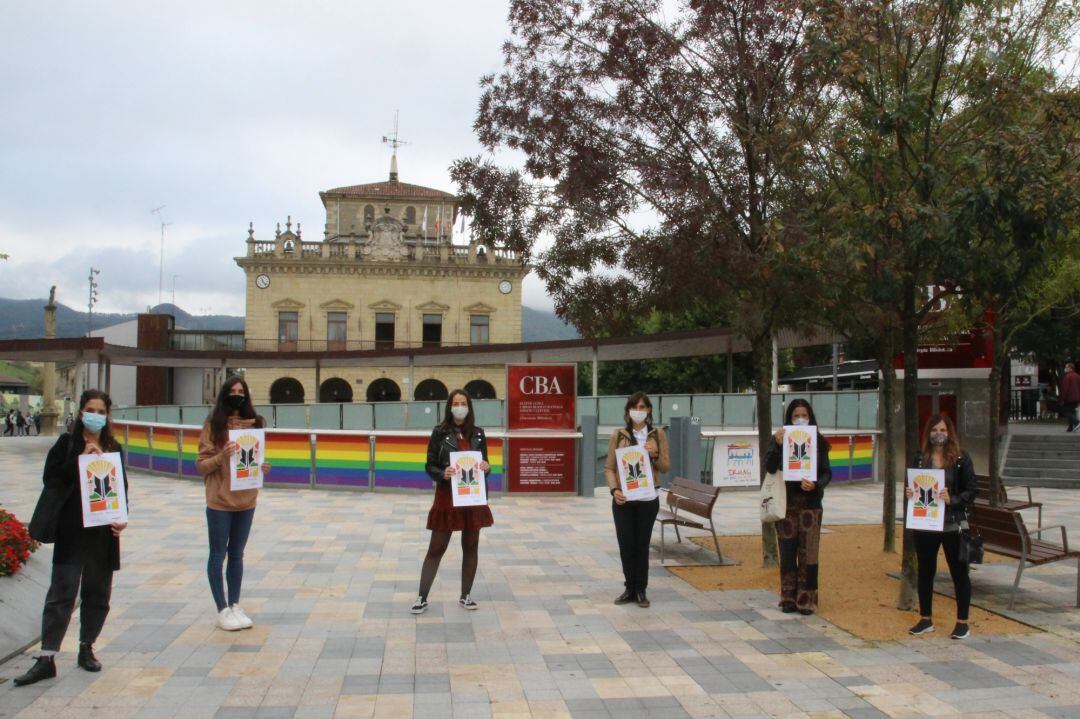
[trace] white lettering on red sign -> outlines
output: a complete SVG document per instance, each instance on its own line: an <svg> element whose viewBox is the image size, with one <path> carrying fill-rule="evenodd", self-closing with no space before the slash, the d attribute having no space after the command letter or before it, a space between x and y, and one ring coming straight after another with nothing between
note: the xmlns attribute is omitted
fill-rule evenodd
<svg viewBox="0 0 1080 719"><path fill-rule="evenodd" d="M554 394L561 395L563 393L556 377L549 378L544 376L524 376L519 383L519 387L522 394L529 395L550 395Z"/></svg>

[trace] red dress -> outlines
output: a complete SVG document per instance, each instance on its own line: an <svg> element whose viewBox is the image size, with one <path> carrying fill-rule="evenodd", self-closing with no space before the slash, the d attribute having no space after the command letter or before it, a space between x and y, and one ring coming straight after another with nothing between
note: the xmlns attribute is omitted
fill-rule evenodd
<svg viewBox="0 0 1080 719"><path fill-rule="evenodd" d="M436 482L435 498L428 515L427 530L449 532L467 530L477 530L493 525L493 517L487 505L464 507L455 507L452 500L451 485L449 481ZM469 451L469 439L458 436L458 451Z"/></svg>

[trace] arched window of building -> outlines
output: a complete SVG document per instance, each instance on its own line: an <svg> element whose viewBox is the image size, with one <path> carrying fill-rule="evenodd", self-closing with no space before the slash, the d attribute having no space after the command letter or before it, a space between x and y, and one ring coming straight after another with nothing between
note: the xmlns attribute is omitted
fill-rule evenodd
<svg viewBox="0 0 1080 719"><path fill-rule="evenodd" d="M470 396L473 400L492 399L497 399L495 390L492 384L484 380L479 379L471 381L465 385L464 389Z"/></svg>
<svg viewBox="0 0 1080 719"><path fill-rule="evenodd" d="M386 378L380 378L368 384L366 396L368 402L389 402L401 400L401 391L397 384L391 380Z"/></svg>
<svg viewBox="0 0 1080 719"><path fill-rule="evenodd" d="M271 404L284 404L303 403L305 395L303 385L297 380L293 378L285 377L277 379L273 382L270 388L270 400Z"/></svg>
<svg viewBox="0 0 1080 719"><path fill-rule="evenodd" d="M323 403L348 402L352 402L353 394L352 388L348 382L341 378L329 378L323 382L319 390L319 402Z"/></svg>
<svg viewBox="0 0 1080 719"><path fill-rule="evenodd" d="M441 381L434 379L427 379L420 382L415 388L414 399L418 401L435 401L446 400L448 396L448 389Z"/></svg>
<svg viewBox="0 0 1080 719"><path fill-rule="evenodd" d="M407 206L405 214L405 223L411 225L416 223L416 209L412 206Z"/></svg>

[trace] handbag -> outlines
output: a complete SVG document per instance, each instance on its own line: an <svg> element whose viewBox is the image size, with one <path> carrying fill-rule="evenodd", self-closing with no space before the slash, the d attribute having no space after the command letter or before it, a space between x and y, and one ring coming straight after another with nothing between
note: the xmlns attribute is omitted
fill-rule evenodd
<svg viewBox="0 0 1080 719"><path fill-rule="evenodd" d="M786 514L786 488L782 476L779 472L766 473L760 489L760 517L762 522L776 522L783 519Z"/></svg>
<svg viewBox="0 0 1080 719"><path fill-rule="evenodd" d="M41 543L47 544L56 542L60 513L70 491L70 487L47 487L42 491L27 528L31 537Z"/></svg>
<svg viewBox="0 0 1080 719"><path fill-rule="evenodd" d="M960 532L958 552L958 559L962 562L969 564L982 564L984 557L984 547L983 538L978 534L977 530L972 530L967 520L965 519L959 523L960 528Z"/></svg>

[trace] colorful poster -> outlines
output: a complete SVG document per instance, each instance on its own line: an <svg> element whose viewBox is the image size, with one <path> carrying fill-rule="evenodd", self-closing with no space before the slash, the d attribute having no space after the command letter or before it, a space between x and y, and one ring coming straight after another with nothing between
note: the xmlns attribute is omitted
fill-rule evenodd
<svg viewBox="0 0 1080 719"><path fill-rule="evenodd" d="M720 487L759 487L761 480L756 441L737 437L724 437L720 436L715 438L714 447L712 485Z"/></svg>
<svg viewBox="0 0 1080 719"><path fill-rule="evenodd" d="M128 515L124 476L120 452L99 454L81 454L78 459L78 466L82 504L83 527L93 527L128 522Z"/></svg>
<svg viewBox="0 0 1080 719"><path fill-rule="evenodd" d="M908 486L912 489L913 497L907 501L907 510L905 520L905 527L912 530L943 531L944 523L945 507L939 496L945 485L944 469L912 469L908 468L907 473Z"/></svg>
<svg viewBox="0 0 1080 719"><path fill-rule="evenodd" d="M817 475L817 462L818 438L816 425L792 425L784 427L784 441L782 449L783 453L782 457L783 479L787 482L800 482L804 480L816 483Z"/></svg>
<svg viewBox="0 0 1080 719"><path fill-rule="evenodd" d="M263 429L246 428L229 430L229 441L237 443L239 450L230 456L230 489L234 491L256 489L262 488L264 479L261 466L265 459L266 444L265 433Z"/></svg>
<svg viewBox="0 0 1080 719"><path fill-rule="evenodd" d="M485 474L479 466L482 461L482 453L477 451L450 452L449 457L451 465L455 470L454 476L451 482L453 505L459 507L486 505L487 501Z"/></svg>
<svg viewBox="0 0 1080 719"><path fill-rule="evenodd" d="M617 448L615 452L620 485L623 495L630 501L647 501L657 498L657 488L648 453L639 444L627 447Z"/></svg>

